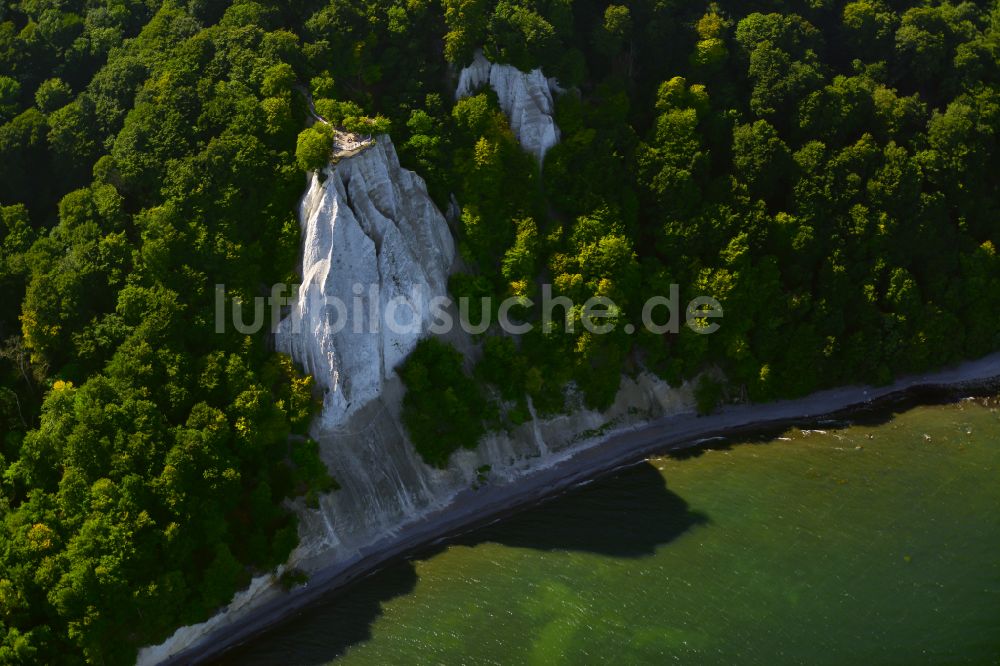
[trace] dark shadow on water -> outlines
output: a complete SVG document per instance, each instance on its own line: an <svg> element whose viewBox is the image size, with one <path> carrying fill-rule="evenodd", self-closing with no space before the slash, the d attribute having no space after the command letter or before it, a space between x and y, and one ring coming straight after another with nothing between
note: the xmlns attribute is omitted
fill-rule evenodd
<svg viewBox="0 0 1000 666"><path fill-rule="evenodd" d="M652 555L658 547L669 543L695 525L708 522L705 516L690 509L685 501L667 488L663 477L653 465L644 463L559 496L499 522L454 539L453 543L468 546L487 541L514 547L548 551L565 550L588 552L617 557L639 557Z"/></svg>
<svg viewBox="0 0 1000 666"><path fill-rule="evenodd" d="M472 547L485 542L499 543L511 547L553 551L562 550L595 553L612 557L647 557L698 524L708 523L704 515L692 510L684 500L667 488L664 478L652 464L643 463L575 489L505 518L498 522L478 528L416 553L412 559L429 559L452 545ZM396 597L412 592L418 580L412 560L396 561L375 574L333 594L249 643L233 650L214 663L232 665L296 664L309 666L327 663L341 655L350 647L371 639L371 626L382 613L382 604Z"/></svg>
<svg viewBox="0 0 1000 666"><path fill-rule="evenodd" d="M413 591L417 581L416 569L410 562L398 562L310 607L244 645L239 646L210 663L229 666L314 665L324 664L341 655L352 645L365 642L371 638L371 625L381 614L381 603Z"/></svg>

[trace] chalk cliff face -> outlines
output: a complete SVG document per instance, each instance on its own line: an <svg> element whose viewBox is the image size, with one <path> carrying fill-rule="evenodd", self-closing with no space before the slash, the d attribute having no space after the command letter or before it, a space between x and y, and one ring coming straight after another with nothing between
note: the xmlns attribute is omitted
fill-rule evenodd
<svg viewBox="0 0 1000 666"><path fill-rule="evenodd" d="M327 429L342 425L348 417L380 395L385 382L395 376L395 368L412 350L430 321L430 301L447 294L447 276L456 252L446 221L428 195L422 178L400 167L392 142L384 135L372 148L325 170L325 182L314 173L300 206L303 240L302 284L289 316L280 323L275 338L277 349L293 356L325 391L321 426Z"/></svg>
<svg viewBox="0 0 1000 666"><path fill-rule="evenodd" d="M560 132L553 118L554 109L553 94L561 91L554 79L547 79L540 68L526 73L510 65L490 63L481 52L477 51L473 62L461 71L455 95L457 99L471 95L487 84L497 93L501 109L508 118L512 131L524 148L542 161L546 152L559 141Z"/></svg>

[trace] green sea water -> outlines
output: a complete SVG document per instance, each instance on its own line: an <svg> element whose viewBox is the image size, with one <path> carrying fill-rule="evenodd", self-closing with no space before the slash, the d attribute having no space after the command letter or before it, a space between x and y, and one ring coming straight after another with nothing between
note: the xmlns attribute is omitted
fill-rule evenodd
<svg viewBox="0 0 1000 666"><path fill-rule="evenodd" d="M336 664L1000 664L1000 414L995 401L971 400L955 404L914 408L872 424L788 432L772 440L736 443L686 456L655 458L377 573L228 656L229 663Z"/></svg>

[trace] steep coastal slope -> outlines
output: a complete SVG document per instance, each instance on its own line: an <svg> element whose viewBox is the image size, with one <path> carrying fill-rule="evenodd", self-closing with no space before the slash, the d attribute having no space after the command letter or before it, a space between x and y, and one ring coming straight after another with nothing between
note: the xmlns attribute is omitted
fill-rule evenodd
<svg viewBox="0 0 1000 666"><path fill-rule="evenodd" d="M511 65L490 63L481 52L477 51L473 62L461 71L455 95L459 99L473 94L487 84L496 92L501 109L507 117L512 131L526 151L536 156L542 162L546 152L560 140L560 132L553 118L554 110L553 94L561 91L555 79L545 77L540 68L524 73Z"/></svg>
<svg viewBox="0 0 1000 666"><path fill-rule="evenodd" d="M311 570L344 558L428 512L445 506L458 492L480 484L506 484L543 465L581 441L580 434L612 423L619 425L691 408L688 392L676 392L649 374L628 381L618 402L605 414L580 410L571 416L526 424L512 432L488 435L477 449L459 451L444 470L425 465L409 441L400 417L403 387L394 370L426 333L431 318L428 301L446 295L447 276L454 259L454 246L444 218L427 195L423 180L400 166L390 138L382 136L376 146L329 169L323 184L314 176L302 202L303 246L303 286L290 314L279 326L275 344L307 369L325 391L323 412L311 431L320 444L321 456L342 488L321 498L319 511L301 511L301 543L291 561ZM351 305L355 296L365 319L360 327L352 320L341 331L331 324L331 296ZM457 326L444 336L471 355L472 343ZM390 331L389 317L410 325L405 333ZM372 311L383 320L372 326ZM394 299L398 316L388 310Z"/></svg>
<svg viewBox="0 0 1000 666"><path fill-rule="evenodd" d="M289 314L278 326L275 345L305 367L323 391L323 409L310 434L320 443L320 455L341 488L320 498L318 510L298 504L300 543L286 565L327 579L335 571L347 571L383 549L383 542L439 514L448 514L467 504L469 492L484 506L503 501L522 481L591 447L605 437L666 415L694 412L690 388L674 389L648 373L624 381L617 401L603 413L581 408L569 415L531 421L508 432L488 434L476 449L456 452L445 470L424 464L408 439L400 417L404 387L394 369L425 333L430 320L428 301L446 293L447 276L454 260L454 245L444 218L428 196L422 178L400 167L391 139L382 135L375 146L324 170L325 180L313 174L300 205L303 245L302 286ZM213 643L259 609L282 600L288 594L272 575L260 576L225 609L205 623L181 628L163 644L140 651L139 664L155 664L208 642ZM383 322L372 328L368 319L372 310L382 314L392 299L408 332L392 332ZM348 320L341 329L331 303L335 297L347 305ZM458 330L446 336L461 349L471 352L471 341ZM359 331L353 324L355 297L363 317Z"/></svg>

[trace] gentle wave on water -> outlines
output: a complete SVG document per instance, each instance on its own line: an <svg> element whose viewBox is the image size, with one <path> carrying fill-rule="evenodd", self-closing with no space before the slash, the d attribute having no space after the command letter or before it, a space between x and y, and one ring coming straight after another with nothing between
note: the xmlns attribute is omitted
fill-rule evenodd
<svg viewBox="0 0 1000 666"><path fill-rule="evenodd" d="M684 456L656 458L473 533L374 575L230 655L226 661L239 664L554 663L840 664L997 663L1000 651L1000 418L992 401L964 401L959 404L916 408L879 423L864 425L822 424L822 430L793 430L767 442L719 443Z"/></svg>

